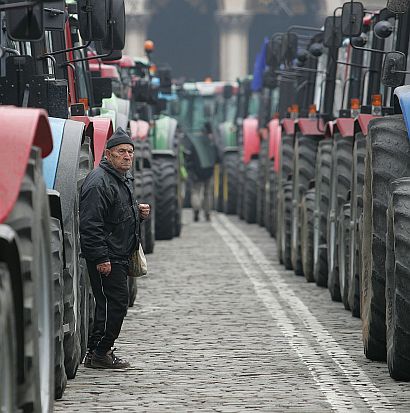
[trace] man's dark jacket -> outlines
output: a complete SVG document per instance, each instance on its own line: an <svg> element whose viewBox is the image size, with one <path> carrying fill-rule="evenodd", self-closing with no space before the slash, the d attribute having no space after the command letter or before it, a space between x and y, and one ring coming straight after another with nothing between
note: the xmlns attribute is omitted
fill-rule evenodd
<svg viewBox="0 0 410 413"><path fill-rule="evenodd" d="M128 172L123 175L116 171L107 160L102 160L97 168L90 172L83 184L80 195L80 232L82 255L88 260L97 264L105 262L126 262L136 248L138 237L138 207L133 196L133 176Z"/></svg>

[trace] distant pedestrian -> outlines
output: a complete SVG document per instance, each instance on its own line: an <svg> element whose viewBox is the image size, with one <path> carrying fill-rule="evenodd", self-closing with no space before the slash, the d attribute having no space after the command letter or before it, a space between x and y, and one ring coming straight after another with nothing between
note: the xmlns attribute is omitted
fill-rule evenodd
<svg viewBox="0 0 410 413"><path fill-rule="evenodd" d="M132 141L123 129L119 128L107 142L104 159L100 163L86 178L82 187L80 197L80 231L82 254L86 260L91 284L96 303L94 325L88 341L88 351L84 363L86 367L112 369L130 367L128 362L114 355L113 345L119 335L128 306L128 279L129 259L138 244L139 234L139 220L147 218L150 212L150 206L146 204L138 204L134 201L132 176L129 171L133 165L134 146Z"/></svg>
<svg viewBox="0 0 410 413"><path fill-rule="evenodd" d="M216 148L213 140L211 127L209 123L205 123L202 133L194 133L192 136L188 136L185 143L185 148L186 162L189 178L191 185L191 204L193 211L193 218L195 222L199 221L199 213L203 209L206 221L210 221L211 201L211 179L213 175L214 168L217 158Z"/></svg>

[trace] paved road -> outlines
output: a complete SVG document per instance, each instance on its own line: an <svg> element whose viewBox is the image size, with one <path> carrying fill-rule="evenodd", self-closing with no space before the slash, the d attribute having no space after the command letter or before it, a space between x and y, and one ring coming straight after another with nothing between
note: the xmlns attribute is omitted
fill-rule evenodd
<svg viewBox="0 0 410 413"><path fill-rule="evenodd" d="M76 379L69 383L63 400L56 403L56 412L227 412L369 412L410 412L410 384L395 382L389 377L386 364L367 361L363 355L359 320L352 318L340 303L332 303L326 289L321 289L288 271L277 263L274 243L265 230L255 225L248 225L234 217L215 214L212 223L192 223L190 211L185 211L183 236L173 241L157 242L155 255L149 257L150 277L141 281L136 306L130 310L117 345L119 354L125 356L131 361L133 369L110 372L80 368Z"/></svg>

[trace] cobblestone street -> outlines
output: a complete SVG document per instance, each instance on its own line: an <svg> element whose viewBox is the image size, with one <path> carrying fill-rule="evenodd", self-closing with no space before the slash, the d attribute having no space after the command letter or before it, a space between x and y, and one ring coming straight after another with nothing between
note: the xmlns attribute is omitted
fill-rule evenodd
<svg viewBox="0 0 410 413"><path fill-rule="evenodd" d="M351 317L341 303L332 303L328 292L283 269L276 260L275 243L265 230L256 225L249 225L235 218L214 213L211 223L192 223L191 211L185 211L182 238L156 243L155 254L148 256L149 277L140 281L136 305L129 310L117 346L119 355L129 359L133 367L125 371L105 371L80 368L75 380L69 382L63 400L56 402L55 412L194 412L198 411L221 412L257 411L270 412L307 412L354 411L359 412L410 411L410 384L394 382L389 376L386 364L370 362L363 355L360 320Z"/></svg>

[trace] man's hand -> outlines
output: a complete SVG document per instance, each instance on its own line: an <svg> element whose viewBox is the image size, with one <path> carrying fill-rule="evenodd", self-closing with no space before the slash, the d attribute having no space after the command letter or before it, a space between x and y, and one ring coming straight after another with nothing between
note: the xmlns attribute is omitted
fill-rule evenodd
<svg viewBox="0 0 410 413"><path fill-rule="evenodd" d="M108 260L108 262L97 264L97 266L96 267L98 272L103 275L108 276L111 272L111 264Z"/></svg>
<svg viewBox="0 0 410 413"><path fill-rule="evenodd" d="M149 216L150 212L150 205L148 204L139 204L139 212L141 216L141 218L145 219Z"/></svg>

